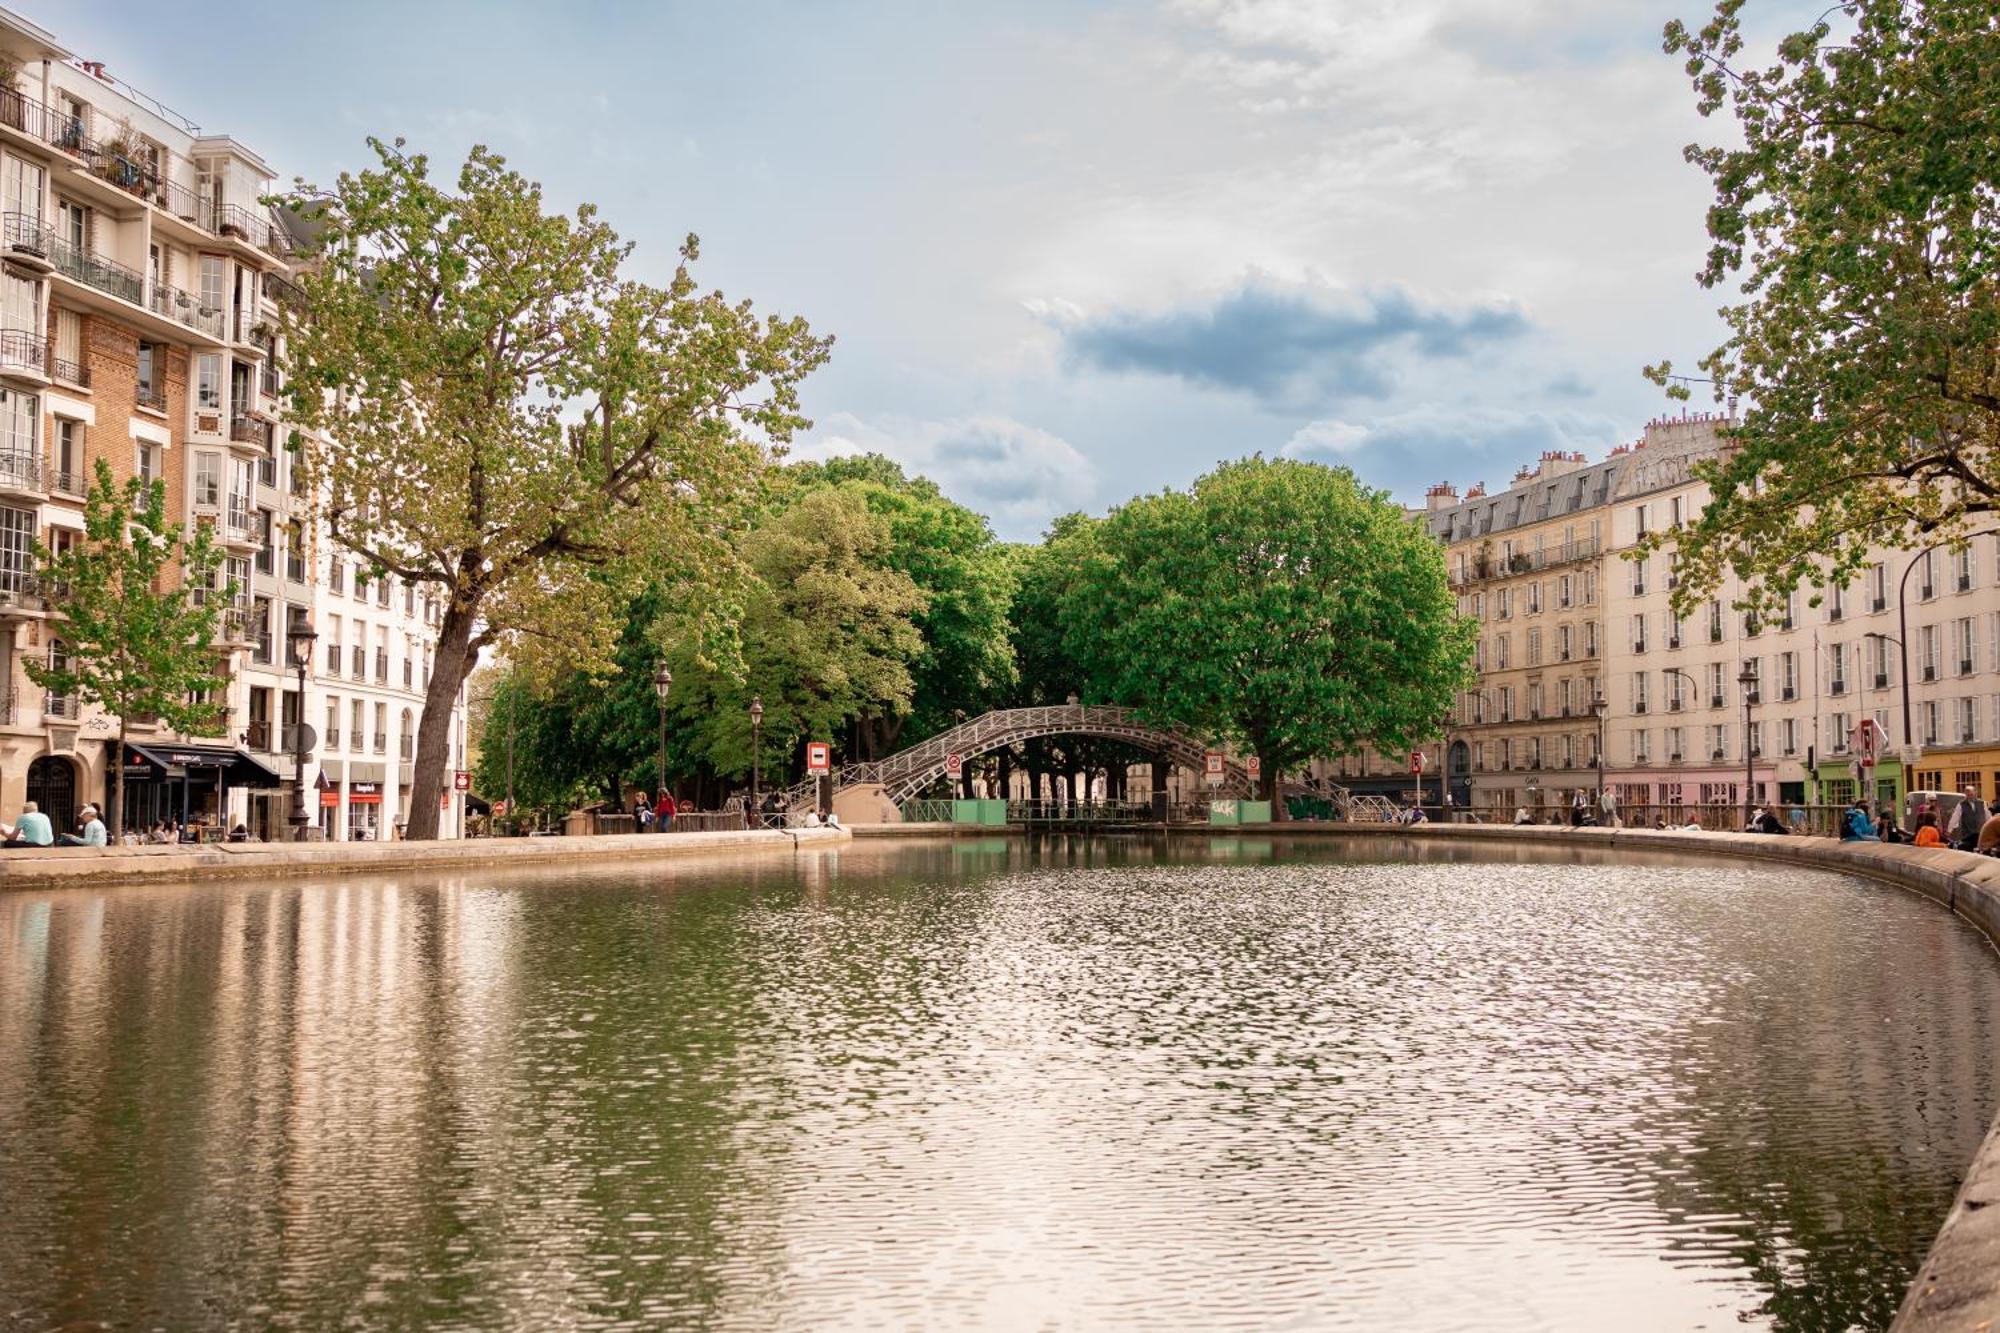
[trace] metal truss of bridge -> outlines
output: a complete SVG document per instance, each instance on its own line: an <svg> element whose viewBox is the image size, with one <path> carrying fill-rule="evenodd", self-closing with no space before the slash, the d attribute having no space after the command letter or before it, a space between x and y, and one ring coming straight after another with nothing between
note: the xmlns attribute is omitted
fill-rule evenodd
<svg viewBox="0 0 2000 1333"><path fill-rule="evenodd" d="M991 711L881 760L844 766L836 778L839 789L880 783L888 800L901 804L946 775L947 756L956 754L965 760L1029 739L1062 735L1114 740L1201 773L1209 744L1185 729L1157 727L1142 721L1134 710L1115 706L1067 704ZM1230 758L1219 794L1241 796L1251 793L1253 785L1244 766ZM809 781L785 793L793 807L810 802L812 785Z"/></svg>

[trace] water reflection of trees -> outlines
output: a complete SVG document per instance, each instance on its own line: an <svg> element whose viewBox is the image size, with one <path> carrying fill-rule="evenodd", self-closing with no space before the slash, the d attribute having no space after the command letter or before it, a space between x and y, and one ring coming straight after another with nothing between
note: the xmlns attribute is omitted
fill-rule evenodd
<svg viewBox="0 0 2000 1333"><path fill-rule="evenodd" d="M1831 938L1789 934L1781 924L1735 916L1728 951L1706 965L1716 989L1712 1014L1731 1019L1687 1028L1673 1058L1682 1100L1623 1147L1640 1154L1658 1206L1679 1227L1673 1251L1698 1264L1723 1253L1752 1276L1764 1295L1757 1311L1781 1330L1886 1327L1929 1245L2000 1100L2000 984L1992 958L1966 925L1941 910L1910 912L1908 903L1882 901L1883 888L1827 882L1851 901L1850 932Z"/></svg>

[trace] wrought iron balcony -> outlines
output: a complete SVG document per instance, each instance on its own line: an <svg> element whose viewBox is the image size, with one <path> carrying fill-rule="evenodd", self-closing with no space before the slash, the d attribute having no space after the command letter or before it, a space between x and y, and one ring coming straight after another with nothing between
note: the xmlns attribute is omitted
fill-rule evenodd
<svg viewBox="0 0 2000 1333"><path fill-rule="evenodd" d="M84 147L89 141L84 134L82 121L70 114L52 109L13 88L0 89L0 125L17 131L79 157L83 157Z"/></svg>
<svg viewBox="0 0 2000 1333"><path fill-rule="evenodd" d="M43 471L41 459L30 451L0 451L0 488L7 491L41 493L43 484Z"/></svg>
<svg viewBox="0 0 2000 1333"><path fill-rule="evenodd" d="M269 423L246 415L232 417L229 434L232 442L251 445L268 454L271 444L271 428Z"/></svg>
<svg viewBox="0 0 2000 1333"><path fill-rule="evenodd" d="M47 377L50 346L44 335L37 331L13 329L0 329L0 372L32 377L37 380Z"/></svg>
<svg viewBox="0 0 2000 1333"><path fill-rule="evenodd" d="M163 382L141 382L135 384L135 401L138 406L151 408L164 412L166 408L166 395Z"/></svg>
<svg viewBox="0 0 2000 1333"><path fill-rule="evenodd" d="M169 285L156 282L150 284L148 307L156 314L219 340L224 339L224 312L220 307L203 304L198 296Z"/></svg>

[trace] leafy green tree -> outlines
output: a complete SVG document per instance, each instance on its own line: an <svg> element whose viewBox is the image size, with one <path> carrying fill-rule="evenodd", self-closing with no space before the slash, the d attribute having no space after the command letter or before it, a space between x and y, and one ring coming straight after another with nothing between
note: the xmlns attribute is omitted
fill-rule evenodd
<svg viewBox="0 0 2000 1333"><path fill-rule="evenodd" d="M1065 616L1084 569L1092 557L1099 521L1077 512L1056 518L1040 545L1017 548L1014 556L1016 589L1010 609L1010 642L1016 662L1017 680L1012 702L1017 706L1059 704L1085 688L1087 667L1072 646Z"/></svg>
<svg viewBox="0 0 2000 1333"><path fill-rule="evenodd" d="M1013 563L982 515L945 497L929 478L907 476L895 461L873 453L787 467L783 484L800 494L832 485L857 489L871 510L889 523L888 565L908 575L926 601L914 618L924 646L911 668L912 690L907 712L863 717L864 757L876 757L953 725L954 714L983 712L1001 703L1014 678L1008 612L1013 590Z"/></svg>
<svg viewBox="0 0 2000 1333"><path fill-rule="evenodd" d="M151 715L178 732L197 734L213 731L218 710L211 696L225 687L214 643L224 602L235 593L232 584L217 595L211 590L223 555L205 526L190 537L166 519L164 485L131 478L121 486L100 457L86 498L82 539L56 553L37 543L35 553L52 611L62 616L63 655L45 660L27 659L24 670L32 681L48 691L101 707L118 720L118 759L112 766L114 784L108 823L113 840L123 833L124 757L129 719Z"/></svg>
<svg viewBox="0 0 2000 1333"><path fill-rule="evenodd" d="M2000 31L1991 0L1849 0L1778 44L1774 63L1760 67L1745 59L1739 0L1721 0L1706 26L1667 25L1664 49L1684 57L1702 115L1730 109L1740 141L1686 150L1714 182L1704 287L1739 281L1744 300L1722 310L1732 335L1703 361L1718 397L1746 403L1733 453L1703 469L1715 497L1690 531L1678 536L1686 578L1675 595L1683 609L1709 595L1727 571L1757 582L1748 601L1773 601L1802 580L1848 580L1877 546L1953 540L2000 508L2000 152ZM1676 396L1687 396L1668 362L1647 369ZM1841 14L1840 39L1828 19Z"/></svg>
<svg viewBox="0 0 2000 1333"><path fill-rule="evenodd" d="M828 353L802 320L759 317L749 304L698 290L688 268L698 255L693 236L664 287L639 282L622 272L630 251L587 205L570 216L544 211L541 191L484 148L474 148L450 189L431 180L427 158L371 140L380 163L321 190L302 186L294 202L321 230L303 277L303 312L288 321L292 420L338 444L303 451L336 541L370 561L372 571L438 590L445 608L416 746L410 838L434 838L453 700L486 647L602 671L616 641L625 602L647 577L676 578L697 589L729 558L730 538L756 497L767 442L782 442L802 425L796 386Z"/></svg>
<svg viewBox="0 0 2000 1333"><path fill-rule="evenodd" d="M1224 464L1184 493L1167 492L1130 501L1096 525L1075 586L1065 597L1066 645L1088 672L1087 696L1135 707L1158 723L1175 724L1244 744L1263 761L1263 795L1274 798L1278 776L1312 756L1357 753L1368 745L1397 751L1432 735L1468 675L1473 625L1457 615L1439 544L1384 493L1362 487L1348 470L1298 461L1251 459Z"/></svg>
<svg viewBox="0 0 2000 1333"><path fill-rule="evenodd" d="M741 621L743 672L739 675L713 667L685 639L674 645L670 659L675 678L672 711L684 723L684 744L721 774L740 777L751 772L750 699L761 698L765 711L761 740L764 771L783 772L794 748L807 738L835 739L854 718L908 709L915 688L911 669L925 649L915 618L926 608L926 598L908 574L892 566L890 521L872 511L860 489L842 486L806 493L742 539L743 561L753 576Z"/></svg>

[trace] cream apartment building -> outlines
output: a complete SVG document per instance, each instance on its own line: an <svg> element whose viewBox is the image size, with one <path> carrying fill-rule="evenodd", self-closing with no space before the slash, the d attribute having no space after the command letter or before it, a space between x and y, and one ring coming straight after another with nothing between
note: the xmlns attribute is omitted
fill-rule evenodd
<svg viewBox="0 0 2000 1333"><path fill-rule="evenodd" d="M340 757L324 744L303 779L327 809L323 827L334 836L392 828L407 776L398 760L414 732L435 624L412 594L368 588L373 606L357 608L343 564L327 547L285 430L280 305L295 293L287 277L296 252L292 227L263 204L276 173L242 141L210 133L22 18L0 9L0 427L0 682L0 811L36 799L64 827L82 803L105 801L113 762L124 761L128 826L186 816L277 837L291 808L293 724L323 718L329 697L362 702L361 726L343 731ZM165 483L170 510L184 522L210 525L228 561L220 662L229 684L204 735L174 736L142 719L130 720L127 752L114 756L117 720L31 685L20 666L29 655L61 659L69 650L33 567L34 541L58 548L81 530L82 495L100 458L120 480L136 475ZM345 658L337 696L323 656L308 673L303 697L288 655L286 629L303 616L337 618L344 646L366 649L367 669Z"/></svg>

